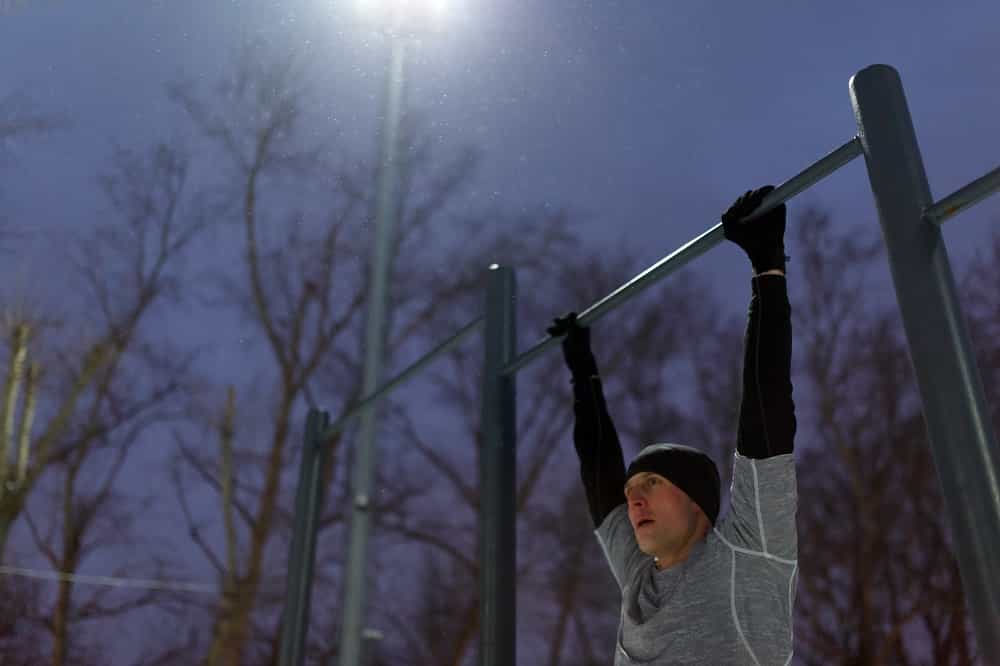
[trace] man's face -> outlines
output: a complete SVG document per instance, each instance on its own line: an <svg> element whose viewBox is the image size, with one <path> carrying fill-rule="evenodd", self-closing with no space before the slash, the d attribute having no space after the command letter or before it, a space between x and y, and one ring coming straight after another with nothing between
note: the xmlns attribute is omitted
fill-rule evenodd
<svg viewBox="0 0 1000 666"><path fill-rule="evenodd" d="M625 491L629 516L640 550L649 555L657 556L676 548L690 538L698 526L698 513L702 510L684 492L664 477L656 473L642 472L631 477L626 484Z"/></svg>

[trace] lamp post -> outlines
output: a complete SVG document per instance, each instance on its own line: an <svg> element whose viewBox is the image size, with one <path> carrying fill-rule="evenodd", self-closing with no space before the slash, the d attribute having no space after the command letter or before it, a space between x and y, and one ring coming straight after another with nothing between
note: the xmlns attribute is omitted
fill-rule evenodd
<svg viewBox="0 0 1000 666"><path fill-rule="evenodd" d="M388 284L391 246L398 215L396 186L398 171L397 148L404 93L406 48L408 39L415 34L414 24L443 9L442 2L426 3L403 0L361 0L362 8L369 13L378 11L382 30L389 39L390 49L380 141L380 158L377 177L376 220L369 286L363 386L361 395L369 395L377 389L381 379L385 337L385 323L388 306ZM371 488L375 466L376 402L361 412L358 443L351 481L351 526L345 582L344 612L340 641L340 666L361 666L363 648L367 551L371 517Z"/></svg>

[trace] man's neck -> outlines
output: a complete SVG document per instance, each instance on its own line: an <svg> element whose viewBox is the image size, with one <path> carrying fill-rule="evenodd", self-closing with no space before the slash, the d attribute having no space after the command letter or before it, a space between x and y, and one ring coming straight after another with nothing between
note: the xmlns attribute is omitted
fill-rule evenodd
<svg viewBox="0 0 1000 666"><path fill-rule="evenodd" d="M700 536L690 541L683 547L674 552L658 555L654 557L654 565L659 570L663 570L675 566L684 562L689 556L694 547L705 538L705 533Z"/></svg>

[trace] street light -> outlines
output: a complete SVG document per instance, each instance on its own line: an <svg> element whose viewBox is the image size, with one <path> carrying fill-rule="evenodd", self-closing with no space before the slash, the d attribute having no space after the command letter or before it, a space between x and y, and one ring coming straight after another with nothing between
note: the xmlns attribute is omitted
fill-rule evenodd
<svg viewBox="0 0 1000 666"><path fill-rule="evenodd" d="M396 190L397 172L397 148L404 93L406 48L408 39L435 29L443 18L447 3L440 0L359 0L359 8L369 21L376 21L391 43L387 76L377 184L375 237L369 286L364 373L362 395L372 395L380 384L385 337L384 326L388 303L388 273L393 230L398 218ZM363 646L367 550L370 525L371 489L375 463L376 403L362 410L357 453L352 476L352 514L345 587L344 610L340 646L340 666L360 666Z"/></svg>
<svg viewBox="0 0 1000 666"><path fill-rule="evenodd" d="M356 0L359 14L367 22L373 25L374 29L388 33L404 34L414 36L439 30L449 15L453 13L454 0Z"/></svg>

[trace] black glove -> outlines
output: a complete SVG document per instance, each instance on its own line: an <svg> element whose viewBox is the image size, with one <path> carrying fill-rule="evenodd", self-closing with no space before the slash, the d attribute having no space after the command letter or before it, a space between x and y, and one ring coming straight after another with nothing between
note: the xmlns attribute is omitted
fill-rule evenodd
<svg viewBox="0 0 1000 666"><path fill-rule="evenodd" d="M562 317L555 318L552 325L546 329L549 335L553 337L565 336L562 346L565 361L574 378L579 377L587 377L597 373L596 361L592 353L590 345L590 328L578 325L576 312L570 312Z"/></svg>
<svg viewBox="0 0 1000 666"><path fill-rule="evenodd" d="M765 196L776 188L768 185L755 190L747 192L738 198L722 216L725 238L740 246L749 257L755 274L774 269L786 270L783 238L786 219L786 206L781 204L759 218L750 222L742 222L742 219L748 216L758 207Z"/></svg>

